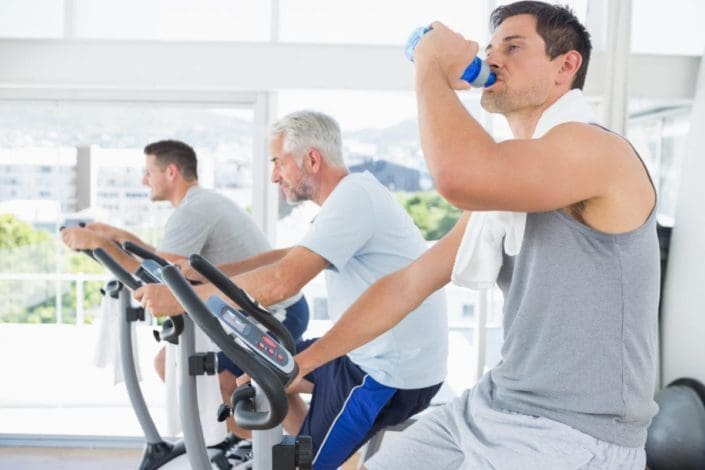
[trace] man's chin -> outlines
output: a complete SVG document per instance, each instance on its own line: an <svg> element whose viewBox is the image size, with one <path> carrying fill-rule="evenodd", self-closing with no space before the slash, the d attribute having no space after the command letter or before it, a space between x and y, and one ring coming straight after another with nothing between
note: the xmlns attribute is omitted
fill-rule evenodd
<svg viewBox="0 0 705 470"><path fill-rule="evenodd" d="M494 113L498 112L497 110L497 106L491 91L483 90L480 102L481 107L487 112Z"/></svg>
<svg viewBox="0 0 705 470"><path fill-rule="evenodd" d="M291 197L287 195L285 198L287 204L292 205L297 205L299 204L304 200L296 197Z"/></svg>

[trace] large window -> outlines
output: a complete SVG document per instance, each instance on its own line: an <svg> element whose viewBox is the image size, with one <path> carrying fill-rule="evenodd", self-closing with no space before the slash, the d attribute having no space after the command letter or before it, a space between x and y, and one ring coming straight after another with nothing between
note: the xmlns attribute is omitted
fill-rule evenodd
<svg viewBox="0 0 705 470"><path fill-rule="evenodd" d="M0 38L59 38L63 36L63 15L64 9L62 0L3 0L1 4L0 25Z"/></svg>
<svg viewBox="0 0 705 470"><path fill-rule="evenodd" d="M663 106L640 102L636 102L633 106L641 109L635 112L629 122L628 131L628 136L647 166L654 182L658 193L658 213L659 221L662 225L673 226L675 217L678 192L682 166L686 153L686 148L690 126L690 106L682 105Z"/></svg>
<svg viewBox="0 0 705 470"><path fill-rule="evenodd" d="M244 0L125 0L118 2L103 0L2 0L2 13L0 17L0 37L25 38L63 38L118 39L196 41L269 41L271 34L271 13L269 0L252 1Z"/></svg>
<svg viewBox="0 0 705 470"><path fill-rule="evenodd" d="M423 0L404 1L404 3L363 0L347 3L322 0L303 0L294 2L280 1L280 41L315 43L386 44L403 44L413 29L436 20L442 21L475 39L484 40L484 34L487 17L483 2L467 2L456 0L439 0L431 4Z"/></svg>
<svg viewBox="0 0 705 470"><path fill-rule="evenodd" d="M144 165L143 146L153 141L168 138L183 140L194 147L199 158L199 183L218 190L249 211L253 204L253 108L234 105L102 102L0 102L0 367L8 377L25 377L21 380L5 380L0 398L0 433L139 435L123 386L113 386L112 370L95 368L93 360L103 316L99 310L101 286L106 278L105 270L87 256L68 251L58 239L59 227L96 219L125 228L156 244L170 209L166 203L150 203L147 189L141 185ZM152 360L159 346L152 338L151 325L140 325L136 336L146 395L150 405L156 405L158 419L164 419L159 407L164 402L164 389L153 371Z"/></svg>
<svg viewBox="0 0 705 470"><path fill-rule="evenodd" d="M75 6L73 13L74 29L75 37L119 39L199 40L216 41L267 41L270 37L270 14L269 1L225 0L152 0L148 1L132 0L124 0L119 2L86 0L74 0Z"/></svg>
<svg viewBox="0 0 705 470"><path fill-rule="evenodd" d="M666 4L659 0L632 0L632 53L702 55L705 50L705 34L702 34L702 20L705 16L705 3L699 0L672 0Z"/></svg>

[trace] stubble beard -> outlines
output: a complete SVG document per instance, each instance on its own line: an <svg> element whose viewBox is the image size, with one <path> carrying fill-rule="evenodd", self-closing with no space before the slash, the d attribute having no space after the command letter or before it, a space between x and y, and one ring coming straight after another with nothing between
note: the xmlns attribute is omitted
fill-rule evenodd
<svg viewBox="0 0 705 470"><path fill-rule="evenodd" d="M296 185L287 191L284 191L288 204L295 204L312 199L316 190L316 186L312 179L305 175L303 175Z"/></svg>
<svg viewBox="0 0 705 470"><path fill-rule="evenodd" d="M535 83L528 89L517 91L513 91L505 89L501 91L496 91L484 90L481 96L481 105L487 112L500 114L506 116L513 114L525 108L533 107L539 103L542 94L540 86Z"/></svg>

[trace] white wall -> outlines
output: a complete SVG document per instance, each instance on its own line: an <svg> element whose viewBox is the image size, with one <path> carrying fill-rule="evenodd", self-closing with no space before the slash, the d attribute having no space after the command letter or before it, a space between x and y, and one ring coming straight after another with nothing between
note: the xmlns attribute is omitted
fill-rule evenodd
<svg viewBox="0 0 705 470"><path fill-rule="evenodd" d="M666 274L662 318L662 378L664 386L677 378L692 377L705 383L705 183L705 106L705 61L700 68L697 91L692 112L692 120L686 159L684 163L671 242L670 258Z"/></svg>

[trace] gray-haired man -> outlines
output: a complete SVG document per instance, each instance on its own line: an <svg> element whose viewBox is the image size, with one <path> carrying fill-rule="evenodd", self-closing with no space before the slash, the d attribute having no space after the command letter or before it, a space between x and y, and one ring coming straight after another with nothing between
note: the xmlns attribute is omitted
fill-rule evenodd
<svg viewBox="0 0 705 470"><path fill-rule="evenodd" d="M330 316L335 322L370 285L379 279L408 265L425 251L425 243L413 221L387 190L371 174L349 174L343 162L340 131L335 120L321 113L304 111L286 116L272 126L270 152L273 165L272 181L280 186L290 202L310 200L321 206L320 212L301 241L294 247L279 251L275 261L271 255L267 265L250 260L223 267L231 275L242 272L245 262L250 270L259 263L259 268L232 278L263 305L270 305L296 292L325 269ZM420 303L406 319L386 333L344 355L313 369L302 365L299 379L290 391L313 393L308 412L300 400L291 399L292 406L285 426L288 431L312 436L316 469L336 468L381 427L396 424L427 407L446 375L447 325L445 300L439 291ZM147 286L136 293L136 297L155 314L170 315L183 310L163 286ZM196 288L203 299L215 292L215 287L207 285ZM296 347L300 353L316 341L300 341Z"/></svg>

